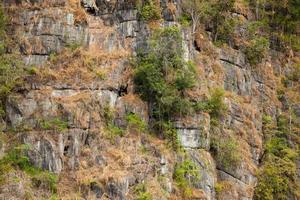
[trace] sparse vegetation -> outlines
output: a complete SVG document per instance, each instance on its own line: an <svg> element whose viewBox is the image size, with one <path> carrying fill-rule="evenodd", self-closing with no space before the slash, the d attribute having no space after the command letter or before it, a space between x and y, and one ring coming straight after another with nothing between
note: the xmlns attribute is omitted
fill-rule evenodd
<svg viewBox="0 0 300 200"><path fill-rule="evenodd" d="M216 160L217 164L226 170L228 170L236 168L241 162L242 157L239 149L239 145L236 139L232 136L226 136L214 135L212 138L211 145L211 149L213 153Z"/></svg>
<svg viewBox="0 0 300 200"><path fill-rule="evenodd" d="M18 55L12 54L7 54L7 39L6 30L5 30L7 22L7 18L4 13L2 6L2 4L0 4L0 118L2 118L5 114L4 106L6 101L7 96L11 93L14 88L22 82L22 72L23 74L22 64L21 60Z"/></svg>
<svg viewBox="0 0 300 200"><path fill-rule="evenodd" d="M160 7L157 5L151 0L147 0L142 7L140 11L141 18L145 21L150 21L159 20L161 17L160 11Z"/></svg>
<svg viewBox="0 0 300 200"><path fill-rule="evenodd" d="M195 110L198 111L202 111L207 112L210 114L211 120L211 125L216 126L218 126L220 118L226 113L227 109L227 107L224 101L224 90L220 88L213 89L211 97L206 101L201 102L197 102L194 106Z"/></svg>
<svg viewBox="0 0 300 200"><path fill-rule="evenodd" d="M257 37L253 39L252 39L246 47L245 52L246 57L250 64L252 65L256 65L260 63L266 56L268 51L267 51L269 47L269 41L264 37Z"/></svg>
<svg viewBox="0 0 300 200"><path fill-rule="evenodd" d="M114 113L112 109L109 104L107 104L103 107L103 111L102 116L103 117L105 121L106 131L110 140L112 140L117 136L124 136L125 133L123 129L119 127L114 124Z"/></svg>
<svg viewBox="0 0 300 200"><path fill-rule="evenodd" d="M35 187L41 188L41 187L49 191L53 194L55 194L57 190L56 186L58 179L58 177L54 174L50 172L46 171L44 171L35 167L31 164L29 159L26 154L26 153L30 148L30 146L26 145L20 145L11 149L6 153L4 157L0 159L0 184L4 184L6 180L5 173L6 175L9 171L16 170L20 170L24 172L30 177L32 182Z"/></svg>
<svg viewBox="0 0 300 200"><path fill-rule="evenodd" d="M56 131L61 132L68 128L68 122L57 117L49 120L40 120L39 122L40 128L42 128L44 130L52 130Z"/></svg>
<svg viewBox="0 0 300 200"><path fill-rule="evenodd" d="M140 200L152 200L152 195L148 192L147 192L145 183L141 183L137 185L136 185L134 189L135 192L137 196L137 198L135 199Z"/></svg>
<svg viewBox="0 0 300 200"><path fill-rule="evenodd" d="M184 197L191 197L192 193L192 191L193 183L200 180L199 167L198 167L190 160L185 160L182 162L177 164L174 173L174 179L176 182L177 187L182 191Z"/></svg>
<svg viewBox="0 0 300 200"><path fill-rule="evenodd" d="M137 115L133 113L129 113L128 115L127 113L126 119L128 123L128 128L133 131L140 133L145 133L147 129L147 126L145 122Z"/></svg>

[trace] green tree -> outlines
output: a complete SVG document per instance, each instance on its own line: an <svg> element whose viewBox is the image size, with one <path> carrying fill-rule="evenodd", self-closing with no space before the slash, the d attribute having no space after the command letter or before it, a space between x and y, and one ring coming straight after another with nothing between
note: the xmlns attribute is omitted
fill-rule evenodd
<svg viewBox="0 0 300 200"><path fill-rule="evenodd" d="M168 122L178 116L183 116L192 112L192 103L185 95L186 90L193 88L196 82L195 66L190 62L186 62L183 58L183 52L181 32L177 27L172 26L156 30L148 42L149 46L147 50L139 53L136 58L134 80L136 93L139 93L143 100L148 101L151 111L151 117L155 122L154 124L156 129L160 132L164 130L164 126L165 122ZM166 137L169 134L165 134Z"/></svg>

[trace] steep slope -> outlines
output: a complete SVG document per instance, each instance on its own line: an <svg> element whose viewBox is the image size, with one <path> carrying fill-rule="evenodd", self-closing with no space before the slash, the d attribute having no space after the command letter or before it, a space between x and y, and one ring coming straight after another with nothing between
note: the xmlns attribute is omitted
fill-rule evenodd
<svg viewBox="0 0 300 200"><path fill-rule="evenodd" d="M4 53L18 55L24 63L23 81L19 84L4 98L5 112L1 137L1 175L0 199L216 199L299 199L299 130L300 125L299 54L297 47L299 29L292 32L297 36L286 43L270 31L266 31L267 25L258 20L263 8L265 16L271 9L277 9L278 2L262 5L238 1L189 1L81 0L57 0L53 1L41 0L22 1L4 0L4 12L9 18L5 33L12 41ZM281 28L275 20L267 26Z"/></svg>

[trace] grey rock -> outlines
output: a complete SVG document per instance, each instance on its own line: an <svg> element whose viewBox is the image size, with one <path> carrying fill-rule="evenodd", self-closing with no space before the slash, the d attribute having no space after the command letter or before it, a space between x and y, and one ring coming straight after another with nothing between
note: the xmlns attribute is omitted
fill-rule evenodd
<svg viewBox="0 0 300 200"><path fill-rule="evenodd" d="M253 83L252 79L251 74L248 70L244 69L242 69L233 64L226 61L220 61L223 66L225 70L225 75L224 86L225 90L231 91L236 93L240 95L251 95L252 93L252 83Z"/></svg>
<svg viewBox="0 0 300 200"><path fill-rule="evenodd" d="M118 200L124 200L126 199L126 195L128 191L129 187L129 179L128 181L127 177L123 177L119 179L121 180L112 180L108 181L107 186L106 184L106 189L108 194L110 198Z"/></svg>
<svg viewBox="0 0 300 200"><path fill-rule="evenodd" d="M217 175L216 168L214 160L210 154L210 153L204 150L188 150L188 154L190 155L191 159L199 168L199 176L200 176L199 180L195 183L195 187L201 189L205 192L207 200L214 200L216 196L215 191L215 186L217 182Z"/></svg>
<svg viewBox="0 0 300 200"><path fill-rule="evenodd" d="M178 137L180 141L182 146L185 148L204 148L208 149L209 148L210 140L210 135L209 131L210 127L210 120L209 115L205 114L197 114L190 119L176 120L175 125L175 127L177 130Z"/></svg>

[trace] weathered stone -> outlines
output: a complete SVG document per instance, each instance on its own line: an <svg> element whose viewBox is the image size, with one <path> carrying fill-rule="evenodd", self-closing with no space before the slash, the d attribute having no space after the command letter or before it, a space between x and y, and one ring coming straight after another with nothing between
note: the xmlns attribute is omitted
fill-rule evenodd
<svg viewBox="0 0 300 200"><path fill-rule="evenodd" d="M186 148L204 148L208 149L209 148L210 140L210 136L209 132L210 126L210 119L208 114L199 114L190 118L178 120L175 123L175 127L177 130L178 137L180 141L182 146Z"/></svg>
<svg viewBox="0 0 300 200"><path fill-rule="evenodd" d="M195 184L196 188L202 189L205 193L206 199L209 200L213 200L216 198L215 195L215 188L214 190L217 180L217 175L215 163L209 152L202 150L188 150L188 152L193 162L198 166L200 170L199 173L199 179Z"/></svg>
<svg viewBox="0 0 300 200"><path fill-rule="evenodd" d="M118 200L125 200L126 198L126 193L128 192L129 182L127 178L125 177L123 177L119 180L111 180L107 183L106 188L107 191L110 198Z"/></svg>

